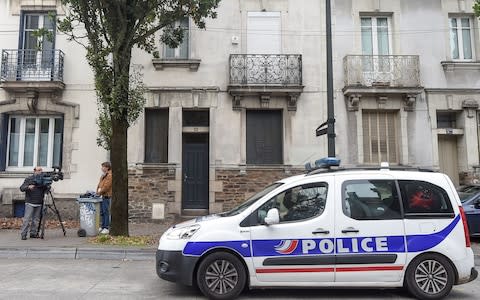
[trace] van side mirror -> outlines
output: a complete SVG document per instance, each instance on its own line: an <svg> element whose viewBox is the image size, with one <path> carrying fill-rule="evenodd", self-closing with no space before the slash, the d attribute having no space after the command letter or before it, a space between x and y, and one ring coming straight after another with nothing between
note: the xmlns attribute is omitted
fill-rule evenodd
<svg viewBox="0 0 480 300"><path fill-rule="evenodd" d="M264 220L266 221L264 222L268 225L278 224L280 220L279 219L279 212L277 208L271 208L267 213L267 215Z"/></svg>

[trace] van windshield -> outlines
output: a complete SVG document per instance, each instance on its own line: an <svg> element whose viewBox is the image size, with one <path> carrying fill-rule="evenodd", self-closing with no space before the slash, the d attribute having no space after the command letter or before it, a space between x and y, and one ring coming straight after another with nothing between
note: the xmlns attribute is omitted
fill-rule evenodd
<svg viewBox="0 0 480 300"><path fill-rule="evenodd" d="M252 196L244 202L238 206L227 212L226 212L219 214L222 217L234 216L242 212L254 203L259 199L278 187L282 185L284 183L275 183L268 186L263 190Z"/></svg>

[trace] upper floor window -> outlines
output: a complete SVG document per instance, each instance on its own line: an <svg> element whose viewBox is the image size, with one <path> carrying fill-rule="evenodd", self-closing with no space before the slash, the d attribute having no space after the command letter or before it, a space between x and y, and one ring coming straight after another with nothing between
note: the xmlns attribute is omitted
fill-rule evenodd
<svg viewBox="0 0 480 300"><path fill-rule="evenodd" d="M7 170L21 170L28 167L29 171L34 166L50 167L55 166L61 166L63 128L63 119L60 117L53 117L45 116L41 117L31 116L10 116L8 121L7 148L6 158L7 164Z"/></svg>
<svg viewBox="0 0 480 300"><path fill-rule="evenodd" d="M21 36L19 48L23 50L23 64L27 66L34 65L39 65L51 67L51 62L54 56L53 50L54 46L55 22L55 18L46 13L32 13L23 13L23 16L20 30ZM48 35L38 36L37 30L42 28L46 30L50 33Z"/></svg>
<svg viewBox="0 0 480 300"><path fill-rule="evenodd" d="M391 35L390 30L390 17L361 17L361 27L362 49L362 55L390 55L391 44L390 39Z"/></svg>
<svg viewBox="0 0 480 300"><path fill-rule="evenodd" d="M175 27L179 27L183 29L184 31L182 43L179 44L178 47L174 48L169 47L168 45L164 45L164 58L169 59L188 59L189 57L189 19L187 18L183 18L183 19L175 22Z"/></svg>
<svg viewBox="0 0 480 300"><path fill-rule="evenodd" d="M450 39L451 53L452 59L457 60L473 60L472 28L472 22L471 18L467 17L450 17Z"/></svg>

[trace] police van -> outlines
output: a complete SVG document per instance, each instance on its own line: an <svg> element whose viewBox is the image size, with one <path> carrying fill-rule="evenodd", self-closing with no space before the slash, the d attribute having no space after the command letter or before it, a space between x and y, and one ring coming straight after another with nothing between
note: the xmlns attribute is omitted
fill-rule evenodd
<svg viewBox="0 0 480 300"><path fill-rule="evenodd" d="M171 227L161 236L156 256L156 271L160 278L188 285L196 285L209 299L234 299L246 288L307 287L313 288L332 287L406 287L417 299L439 299L448 295L454 285L470 282L477 277L465 215L454 185L446 175L428 170L391 168L387 165L368 169L348 169L338 167L339 161L332 157L317 161L317 168L305 174L287 178L274 183L255 195L239 206L228 212L198 218Z"/></svg>

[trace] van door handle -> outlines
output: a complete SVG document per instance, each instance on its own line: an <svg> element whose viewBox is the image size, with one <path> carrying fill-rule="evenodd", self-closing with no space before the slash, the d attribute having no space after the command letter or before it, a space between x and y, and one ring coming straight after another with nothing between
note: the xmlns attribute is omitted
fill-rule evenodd
<svg viewBox="0 0 480 300"><path fill-rule="evenodd" d="M340 232L345 233L358 233L359 231L359 230L352 227L349 227L344 229Z"/></svg>
<svg viewBox="0 0 480 300"><path fill-rule="evenodd" d="M313 234L328 234L330 233L329 230L325 230L322 228L318 228L311 233Z"/></svg>

